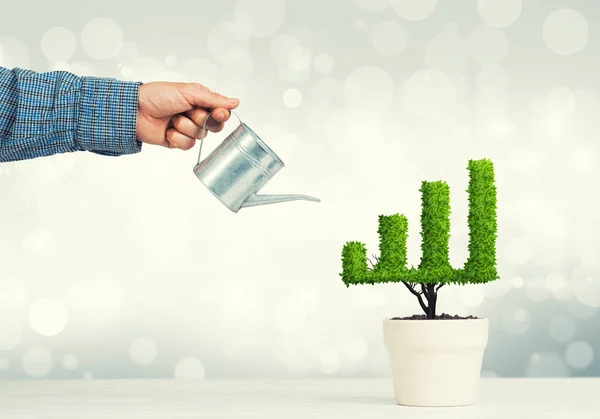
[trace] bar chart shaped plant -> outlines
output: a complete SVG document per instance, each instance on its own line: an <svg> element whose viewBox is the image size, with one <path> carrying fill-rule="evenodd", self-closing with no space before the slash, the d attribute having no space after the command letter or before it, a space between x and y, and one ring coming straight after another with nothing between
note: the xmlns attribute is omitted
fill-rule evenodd
<svg viewBox="0 0 600 419"><path fill-rule="evenodd" d="M450 218L450 187L445 181L423 181L420 190L422 198L421 225L421 259L418 267L407 267L408 219L402 214L380 215L378 221L379 246L380 256L374 262L367 257L366 245L358 241L350 241L345 244L342 251L342 280L346 285L369 284L400 282L415 296L428 319L435 319L438 290L446 284L476 284L485 283L498 279L496 263L497 213L497 196L493 162L488 159L469 160L467 168L469 175L468 198L469 256L463 267L458 269L452 267L449 260Z"/></svg>

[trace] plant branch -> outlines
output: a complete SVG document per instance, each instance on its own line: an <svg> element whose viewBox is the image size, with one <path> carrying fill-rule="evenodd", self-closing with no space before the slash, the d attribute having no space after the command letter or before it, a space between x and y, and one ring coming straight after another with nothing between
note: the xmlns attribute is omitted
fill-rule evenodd
<svg viewBox="0 0 600 419"><path fill-rule="evenodd" d="M367 258L368 261L371 265L371 270L373 270L375 268L375 263L377 263L379 263L379 258L377 256L373 255L372 256L375 260L375 262L374 264L373 261L369 258Z"/></svg>
<svg viewBox="0 0 600 419"><path fill-rule="evenodd" d="M414 285L411 285L410 283L403 281L402 282L413 295L418 296L419 296L419 292L418 292L414 289Z"/></svg>
<svg viewBox="0 0 600 419"><path fill-rule="evenodd" d="M429 303L431 299L431 297L425 284L424 283L420 283L421 287L421 294L423 294L426 298Z"/></svg>
<svg viewBox="0 0 600 419"><path fill-rule="evenodd" d="M436 287L435 291L437 292L437 291L446 284L443 283L441 284L440 284Z"/></svg>
<svg viewBox="0 0 600 419"><path fill-rule="evenodd" d="M419 292L414 289L414 285L409 284L408 282L402 281L402 282L412 294L416 296L421 307L424 312L427 313L427 309L428 309L423 300L421 294L421 292Z"/></svg>

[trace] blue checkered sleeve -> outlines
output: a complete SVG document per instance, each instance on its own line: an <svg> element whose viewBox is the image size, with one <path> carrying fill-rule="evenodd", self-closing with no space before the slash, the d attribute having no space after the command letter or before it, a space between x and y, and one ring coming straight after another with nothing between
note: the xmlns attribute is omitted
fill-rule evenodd
<svg viewBox="0 0 600 419"><path fill-rule="evenodd" d="M85 151L107 156L116 156L141 152L142 143L136 139L136 125L139 82L125 82L107 78L82 77L63 71L41 73L17 68L10 70L0 66L0 162L24 160L66 152Z"/></svg>

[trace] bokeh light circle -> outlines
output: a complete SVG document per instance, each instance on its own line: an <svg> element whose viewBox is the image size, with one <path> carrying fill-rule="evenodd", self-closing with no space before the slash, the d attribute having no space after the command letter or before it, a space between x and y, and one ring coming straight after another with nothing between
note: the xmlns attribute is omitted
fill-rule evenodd
<svg viewBox="0 0 600 419"><path fill-rule="evenodd" d="M568 300L566 305L567 309L571 315L575 318L580 319L588 319L593 317L597 312L599 308L591 307L581 303L577 298L573 298Z"/></svg>
<svg viewBox="0 0 600 419"><path fill-rule="evenodd" d="M175 379L182 380L204 380L205 376L205 368L203 363L199 360L195 358L191 357L187 357L180 360L177 364L174 371L174 375Z"/></svg>
<svg viewBox="0 0 600 419"><path fill-rule="evenodd" d="M302 102L302 95L299 89L291 88L284 91L283 96L283 101L286 106L290 108L295 108L299 106Z"/></svg>
<svg viewBox="0 0 600 419"><path fill-rule="evenodd" d="M545 280L542 278L534 277L536 278L530 278L527 282L525 290L527 296L530 301L535 302L541 302L549 298L550 294L550 291L546 285Z"/></svg>
<svg viewBox="0 0 600 419"><path fill-rule="evenodd" d="M113 20L105 18L95 18L85 25L82 31L81 38L81 44L86 53L93 58L98 59L107 59L115 57L119 52L123 43L123 34L119 25Z"/></svg>
<svg viewBox="0 0 600 419"><path fill-rule="evenodd" d="M522 11L522 0L477 0L477 8L480 18L488 25L494 27L506 27L512 25L519 17Z"/></svg>
<svg viewBox="0 0 600 419"><path fill-rule="evenodd" d="M316 73L323 74L328 74L332 72L335 66L335 60L330 54L324 53L319 53L314 57L313 62L313 66Z"/></svg>
<svg viewBox="0 0 600 419"><path fill-rule="evenodd" d="M149 365L153 363L156 358L158 354L158 349L154 341L146 337L137 337L131 344L129 350L129 354L134 363L138 365Z"/></svg>
<svg viewBox="0 0 600 419"><path fill-rule="evenodd" d="M78 368L79 364L79 360L76 355L70 354L65 354L62 359L62 363L63 367L67 370L74 370Z"/></svg>
<svg viewBox="0 0 600 419"><path fill-rule="evenodd" d="M63 27L54 27L47 30L43 35L41 41L41 48L45 57L53 61L67 61L75 54L77 46L77 40L75 34L67 28Z"/></svg>
<svg viewBox="0 0 600 419"><path fill-rule="evenodd" d="M417 1L413 0L391 0L391 6L393 11L402 18L409 21L419 21L424 19L431 15L436 7L437 3L437 0L421 0Z"/></svg>
<svg viewBox="0 0 600 419"><path fill-rule="evenodd" d="M579 369L585 369L589 367L592 363L594 359L594 350L592 346L588 343L583 341L577 341L571 343L567 348L565 354L565 358L568 365L574 368Z"/></svg>
<svg viewBox="0 0 600 419"><path fill-rule="evenodd" d="M531 318L528 312L525 309L519 308L514 310L510 310L504 313L502 321L504 329L508 334L516 336L525 334L529 329L531 325Z"/></svg>
<svg viewBox="0 0 600 419"><path fill-rule="evenodd" d="M286 2L283 0L254 0L250 2L243 0L238 0L235 5L234 12L236 23L246 28L246 32L257 38L263 38L274 35L281 27L285 20L285 14Z"/></svg>
<svg viewBox="0 0 600 419"><path fill-rule="evenodd" d="M131 80L134 73L134 69L128 66L123 66L120 70L120 71L122 75L125 79Z"/></svg>
<svg viewBox="0 0 600 419"><path fill-rule="evenodd" d="M515 276L512 281L512 285L516 288L521 288L523 287L525 282L523 278L520 276Z"/></svg>
<svg viewBox="0 0 600 419"><path fill-rule="evenodd" d="M551 13L546 19L543 24L542 31L543 40L545 44L550 50L559 55L572 55L582 50L588 42L590 32L588 24L584 16L578 11L571 9L558 9Z"/></svg>
<svg viewBox="0 0 600 419"><path fill-rule="evenodd" d="M69 317L67 309L62 302L53 298L44 297L37 300L31 307L29 315L29 322L32 329L40 335L49 337L58 335L64 330L68 322Z"/></svg>
<svg viewBox="0 0 600 419"><path fill-rule="evenodd" d="M289 50L287 56L287 64L290 69L294 71L299 72L307 71L310 69L313 59L313 54L309 49L299 45Z"/></svg>
<svg viewBox="0 0 600 419"><path fill-rule="evenodd" d="M468 60L468 51L466 43L458 34L458 26L454 23L445 24L444 31L435 35L428 41L425 47L425 63L427 67L434 68L454 74L458 74L465 70Z"/></svg>
<svg viewBox="0 0 600 419"><path fill-rule="evenodd" d="M51 370L53 366L53 359L48 349L39 347L27 349L22 358L22 366L26 374L32 377L38 378L45 377Z"/></svg>
<svg viewBox="0 0 600 419"><path fill-rule="evenodd" d="M320 359L320 367L322 372L328 375L334 374L340 369L341 363L338 354L333 350L326 350L321 354Z"/></svg>
<svg viewBox="0 0 600 419"><path fill-rule="evenodd" d="M405 29L398 23L393 21L386 21L378 24L372 31L371 40L375 50L383 56L389 57L398 55L405 49L408 39Z"/></svg>
<svg viewBox="0 0 600 419"><path fill-rule="evenodd" d="M570 281L573 294L578 301L587 306L596 308L600 307L600 267L597 265L585 264L581 264L574 269Z"/></svg>
<svg viewBox="0 0 600 419"><path fill-rule="evenodd" d="M10 36L0 36L0 44L2 47L2 55L0 64L7 68L12 68L16 67L25 69L30 67L30 54L26 44L17 38Z"/></svg>

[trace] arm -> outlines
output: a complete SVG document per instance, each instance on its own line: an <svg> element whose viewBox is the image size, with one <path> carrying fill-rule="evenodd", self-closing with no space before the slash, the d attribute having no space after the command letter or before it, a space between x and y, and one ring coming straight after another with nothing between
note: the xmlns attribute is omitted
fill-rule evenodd
<svg viewBox="0 0 600 419"><path fill-rule="evenodd" d="M141 143L136 137L136 121L138 109L138 90L141 83L117 81L113 79L90 77L80 77L64 71L41 73L20 69L9 70L0 66L0 162L23 160L66 152L87 151L102 155L115 156L141 152Z"/></svg>

